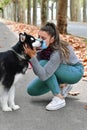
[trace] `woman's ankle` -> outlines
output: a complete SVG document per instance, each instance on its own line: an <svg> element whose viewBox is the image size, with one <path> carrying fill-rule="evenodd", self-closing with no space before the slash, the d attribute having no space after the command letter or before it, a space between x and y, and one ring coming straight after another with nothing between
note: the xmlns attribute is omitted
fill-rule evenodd
<svg viewBox="0 0 87 130"><path fill-rule="evenodd" d="M68 85L66 84L60 84L60 88L66 87Z"/></svg>
<svg viewBox="0 0 87 130"><path fill-rule="evenodd" d="M55 95L53 95L61 99L65 99L64 98L60 93Z"/></svg>

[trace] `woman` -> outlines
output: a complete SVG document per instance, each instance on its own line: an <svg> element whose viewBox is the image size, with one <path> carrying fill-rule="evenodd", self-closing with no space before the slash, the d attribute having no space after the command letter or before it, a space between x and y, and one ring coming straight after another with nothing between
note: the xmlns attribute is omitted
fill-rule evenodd
<svg viewBox="0 0 87 130"><path fill-rule="evenodd" d="M52 100L46 107L47 110L56 110L61 108L65 106L66 104L64 96L65 95L68 93L71 88L69 85L63 88L63 90L61 94L60 88L60 84L73 84L78 82L82 77L84 72L83 65L75 54L75 53L72 47L66 42L60 40L58 30L57 32L57 28L54 23L49 23L49 22L39 30L38 37L39 39L43 40L44 46L42 46L42 51L37 54L36 53L36 49L32 50L26 45L24 46L25 52L25 53L31 57L30 61L32 65L34 73L38 76L37 78L32 81L29 85L27 89L28 94L29 94L32 96L36 96L44 94L50 91L51 91L54 96ZM63 93L64 91L65 93ZM69 91L66 91L67 90Z"/></svg>

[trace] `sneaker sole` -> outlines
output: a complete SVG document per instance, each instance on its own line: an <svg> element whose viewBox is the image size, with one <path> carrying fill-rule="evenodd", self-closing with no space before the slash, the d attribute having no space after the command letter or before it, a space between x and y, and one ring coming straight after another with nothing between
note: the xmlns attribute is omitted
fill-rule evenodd
<svg viewBox="0 0 87 130"><path fill-rule="evenodd" d="M54 108L55 107L51 108L53 107L49 108L46 107L46 110L49 110L54 111L52 110L57 110L66 106L66 103L63 103L59 105Z"/></svg>

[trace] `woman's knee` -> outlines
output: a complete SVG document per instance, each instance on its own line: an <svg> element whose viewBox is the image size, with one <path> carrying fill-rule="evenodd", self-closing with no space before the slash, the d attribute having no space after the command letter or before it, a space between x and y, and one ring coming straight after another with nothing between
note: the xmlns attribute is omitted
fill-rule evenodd
<svg viewBox="0 0 87 130"><path fill-rule="evenodd" d="M73 83L77 83L82 77L83 76L83 72L81 73L80 69L82 68L80 67L77 66L77 67L69 65L61 64L60 66L55 73L57 77L60 81L60 82L64 82L68 83L66 82L73 84Z"/></svg>
<svg viewBox="0 0 87 130"><path fill-rule="evenodd" d="M38 78L37 78L31 82L28 86L27 89L27 93L32 96L38 96L48 92L49 90L50 89L46 86L45 82L42 81Z"/></svg>

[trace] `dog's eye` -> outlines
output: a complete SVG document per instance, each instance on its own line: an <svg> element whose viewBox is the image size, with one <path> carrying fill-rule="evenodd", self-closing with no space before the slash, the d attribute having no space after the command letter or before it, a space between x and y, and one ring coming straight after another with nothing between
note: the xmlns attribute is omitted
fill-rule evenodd
<svg viewBox="0 0 87 130"><path fill-rule="evenodd" d="M35 39L31 37L30 39L33 41Z"/></svg>

